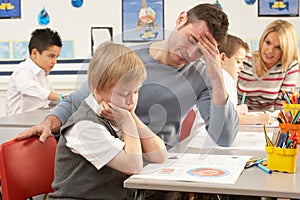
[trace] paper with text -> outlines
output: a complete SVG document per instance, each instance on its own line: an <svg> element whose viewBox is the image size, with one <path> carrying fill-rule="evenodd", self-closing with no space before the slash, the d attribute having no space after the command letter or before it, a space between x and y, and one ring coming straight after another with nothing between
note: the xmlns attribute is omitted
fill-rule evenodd
<svg viewBox="0 0 300 200"><path fill-rule="evenodd" d="M264 133L262 132L238 132L235 140L231 146L229 147L221 147L214 143L210 137L207 133L207 132L202 133L204 134L199 134L194 137L187 145L188 147L202 149L216 148L223 149L234 149L255 150L260 150L264 151L266 143ZM269 132L268 134L271 139L274 133L273 132Z"/></svg>

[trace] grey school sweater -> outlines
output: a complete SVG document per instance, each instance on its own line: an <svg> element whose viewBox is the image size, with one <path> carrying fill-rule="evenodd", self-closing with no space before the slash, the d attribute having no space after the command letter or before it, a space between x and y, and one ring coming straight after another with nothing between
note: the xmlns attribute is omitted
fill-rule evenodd
<svg viewBox="0 0 300 200"><path fill-rule="evenodd" d="M61 128L61 135L58 143L55 161L55 176L52 185L54 192L49 194L48 199L93 199L98 200L103 199L107 200L126 199L126 189L123 188L123 182L127 177L127 175L121 172L107 166L105 166L98 170L87 160L80 155L72 152L66 145L66 140L64 136L65 129L66 130L77 122L83 120L89 120L104 125L113 136L118 137L113 129L107 121L94 113L84 100L79 108L69 119L65 125Z"/></svg>

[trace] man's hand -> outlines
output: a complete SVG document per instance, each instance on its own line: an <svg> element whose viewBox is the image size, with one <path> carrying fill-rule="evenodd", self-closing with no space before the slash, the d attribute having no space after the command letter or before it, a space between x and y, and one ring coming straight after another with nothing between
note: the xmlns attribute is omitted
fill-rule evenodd
<svg viewBox="0 0 300 200"><path fill-rule="evenodd" d="M218 79L219 77L215 75L220 73L222 68L221 65L221 58L220 53L218 49L218 45L216 41L211 34L207 32L206 34L201 34L199 37L199 47L204 55L204 58L206 62L207 66L208 73L212 80L213 80L216 78Z"/></svg>
<svg viewBox="0 0 300 200"><path fill-rule="evenodd" d="M49 127L49 126L42 124L40 124L32 127L17 135L14 139L16 140L20 140L28 138L34 136L40 136L39 139L43 144L49 136L52 136L52 133L50 128Z"/></svg>
<svg viewBox="0 0 300 200"><path fill-rule="evenodd" d="M207 32L207 33L199 35L199 47L202 52L203 52L205 61L206 61L206 66L209 77L210 76L212 83L212 101L215 105L222 106L226 104L228 97L228 95L225 88L223 79L221 63L221 58L220 53L217 47L217 43L216 41L211 34Z"/></svg>
<svg viewBox="0 0 300 200"><path fill-rule="evenodd" d="M41 124L34 126L32 126L32 127L17 135L14 139L16 140L20 140L28 138L34 136L40 136L39 139L43 144L49 136L52 136L52 132L59 132L61 126L61 122L59 120L56 116L48 116Z"/></svg>

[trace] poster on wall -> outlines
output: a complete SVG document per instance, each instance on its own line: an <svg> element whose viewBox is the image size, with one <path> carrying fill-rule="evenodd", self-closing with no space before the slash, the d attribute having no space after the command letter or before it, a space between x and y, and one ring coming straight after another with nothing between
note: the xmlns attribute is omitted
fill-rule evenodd
<svg viewBox="0 0 300 200"><path fill-rule="evenodd" d="M99 45L105 41L113 41L113 27L91 27L91 55L93 56L94 53Z"/></svg>
<svg viewBox="0 0 300 200"><path fill-rule="evenodd" d="M278 16L283 17L298 17L299 15L299 0L259 0L258 3L258 16L263 17L274 17Z"/></svg>
<svg viewBox="0 0 300 200"><path fill-rule="evenodd" d="M27 58L29 56L28 47L29 42L27 41L12 41L12 48L11 53L12 51L11 59L15 60L19 60ZM63 46L62 46L60 54L59 59L70 59L74 58L74 45L72 40L62 40L62 42Z"/></svg>
<svg viewBox="0 0 300 200"><path fill-rule="evenodd" d="M164 0L122 0L122 30L123 42L143 42L157 40L164 40Z"/></svg>
<svg viewBox="0 0 300 200"><path fill-rule="evenodd" d="M21 10L20 8L21 0L1 0L0 5L0 19L17 18L21 18Z"/></svg>

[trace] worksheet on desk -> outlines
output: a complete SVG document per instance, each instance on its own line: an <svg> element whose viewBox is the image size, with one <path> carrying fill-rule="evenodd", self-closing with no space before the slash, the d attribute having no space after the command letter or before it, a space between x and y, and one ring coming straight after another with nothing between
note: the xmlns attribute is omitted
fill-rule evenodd
<svg viewBox="0 0 300 200"><path fill-rule="evenodd" d="M172 153L166 163L160 164L148 164L143 170L141 174L133 175L132 178L152 179L159 180L184 181L202 182L219 183L234 184L240 175L243 170L246 163L252 156L221 155L195 154L184 154L172 155Z"/></svg>
<svg viewBox="0 0 300 200"><path fill-rule="evenodd" d="M221 149L234 149L255 150L260 150L264 151L266 143L265 136L263 132L238 132L235 140L231 146L229 147L221 147L214 143L210 137L207 132L205 133L196 135L187 145L188 147L202 149L218 148ZM271 133L268 133L269 138L272 138L273 134L273 132L269 132Z"/></svg>

